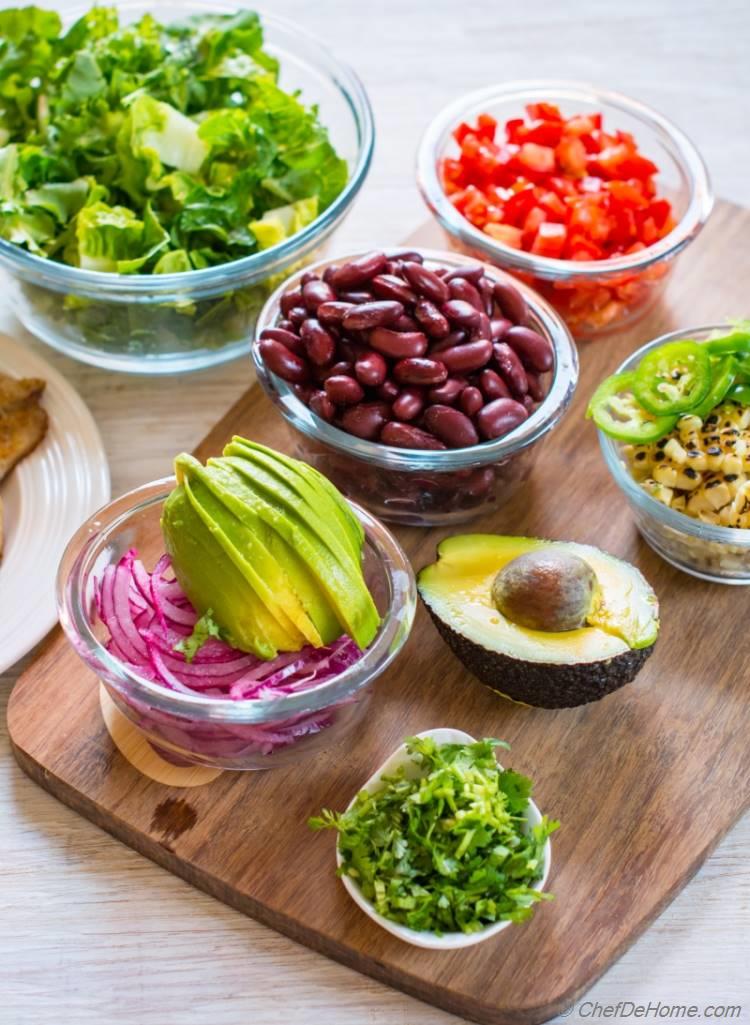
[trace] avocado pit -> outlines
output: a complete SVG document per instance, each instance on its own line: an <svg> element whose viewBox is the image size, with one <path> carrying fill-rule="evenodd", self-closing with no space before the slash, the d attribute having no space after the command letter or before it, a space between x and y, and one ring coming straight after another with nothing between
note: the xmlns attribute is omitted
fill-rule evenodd
<svg viewBox="0 0 750 1025"><path fill-rule="evenodd" d="M492 600L504 617L517 625L533 630L557 633L579 629L585 626L594 606L598 587L597 576L589 564L578 555L551 546L529 551L516 557L503 566L495 577L492 587Z"/></svg>

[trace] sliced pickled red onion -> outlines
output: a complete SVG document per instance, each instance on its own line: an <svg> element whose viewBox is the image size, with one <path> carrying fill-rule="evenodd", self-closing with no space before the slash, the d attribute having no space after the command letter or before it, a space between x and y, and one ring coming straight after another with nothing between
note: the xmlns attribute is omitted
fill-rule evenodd
<svg viewBox="0 0 750 1025"><path fill-rule="evenodd" d="M169 556L162 556L150 574L132 548L117 563L106 568L95 589L96 606L100 617L109 632L108 651L139 674L174 691L214 697L226 697L237 701L254 700L299 692L316 686L338 675L362 656L362 651L347 635L343 635L330 645L318 648L308 645L298 651L279 654L275 659L266 661L234 648L217 638L210 638L189 662L175 646L190 635L199 617L172 574Z"/></svg>

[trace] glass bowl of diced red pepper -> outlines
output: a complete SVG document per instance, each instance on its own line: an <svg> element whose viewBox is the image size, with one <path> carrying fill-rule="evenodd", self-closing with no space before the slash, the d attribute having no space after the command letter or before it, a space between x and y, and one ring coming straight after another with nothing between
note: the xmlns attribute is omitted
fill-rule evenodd
<svg viewBox="0 0 750 1025"><path fill-rule="evenodd" d="M455 247L511 271L540 292L562 315L576 338L590 338L631 323L657 301L678 254L696 237L711 212L713 198L706 168L698 151L682 131L657 112L635 100L585 84L535 81L509 83L472 93L444 109L429 126L419 149L417 174L422 195Z"/></svg>

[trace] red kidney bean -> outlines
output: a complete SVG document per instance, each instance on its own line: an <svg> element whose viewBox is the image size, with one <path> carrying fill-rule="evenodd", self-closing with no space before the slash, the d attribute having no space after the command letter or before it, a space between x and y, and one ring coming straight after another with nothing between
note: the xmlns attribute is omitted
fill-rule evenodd
<svg viewBox="0 0 750 1025"><path fill-rule="evenodd" d="M449 377L444 383L429 390L428 395L428 400L432 403L448 405L452 405L458 398L467 385L466 379L459 377Z"/></svg>
<svg viewBox="0 0 750 1025"><path fill-rule="evenodd" d="M483 268L482 264L472 264L462 265L454 269L448 271L444 276L444 280L449 283L455 279L459 278L470 282L477 286L483 275Z"/></svg>
<svg viewBox="0 0 750 1025"><path fill-rule="evenodd" d="M541 402L546 396L546 390L540 378L540 376L532 371L527 370L526 372L529 388L529 394L534 401Z"/></svg>
<svg viewBox="0 0 750 1025"><path fill-rule="evenodd" d="M309 270L304 272L301 277L301 284L304 290L304 286L309 283L319 281L320 279L319 275L313 271Z"/></svg>
<svg viewBox="0 0 750 1025"><path fill-rule="evenodd" d="M308 316L308 312L306 308L302 306L297 306L288 311L288 317L289 320L297 330L303 322Z"/></svg>
<svg viewBox="0 0 750 1025"><path fill-rule="evenodd" d="M301 288L297 287L283 294L280 300L280 307L283 314L287 316L292 308L303 305L302 292Z"/></svg>
<svg viewBox="0 0 750 1025"><path fill-rule="evenodd" d="M402 332L420 332L420 325L414 318L406 314L404 314L394 321L392 325L393 329Z"/></svg>
<svg viewBox="0 0 750 1025"><path fill-rule="evenodd" d="M397 398L400 393L400 388L392 379L386 379L377 389L377 394L380 399L387 402L392 402Z"/></svg>
<svg viewBox="0 0 750 1025"><path fill-rule="evenodd" d="M399 384L432 386L440 384L447 379L448 373L446 366L440 361L424 358L405 358L396 363L393 371L395 379Z"/></svg>
<svg viewBox="0 0 750 1025"><path fill-rule="evenodd" d="M373 301L354 306L346 313L342 321L343 327L348 330L362 330L374 328L395 322L404 312L404 307L401 302L389 300Z"/></svg>
<svg viewBox="0 0 750 1025"><path fill-rule="evenodd" d="M398 276L402 276L402 271L403 261L396 259L389 259L385 266L385 274L389 275Z"/></svg>
<svg viewBox="0 0 750 1025"><path fill-rule="evenodd" d="M490 318L482 311L479 315L479 320L473 333L475 341L477 338L490 339L492 331Z"/></svg>
<svg viewBox="0 0 750 1025"><path fill-rule="evenodd" d="M434 436L410 424L394 421L390 421L383 427L380 438L381 442L387 445L403 448L443 450L447 447Z"/></svg>
<svg viewBox="0 0 750 1025"><path fill-rule="evenodd" d="M461 277L450 278L449 285L450 294L452 299L463 300L473 306L481 313L485 316L483 301L478 290L472 283Z"/></svg>
<svg viewBox="0 0 750 1025"><path fill-rule="evenodd" d="M435 355L441 352L463 343L467 340L468 336L467 332L462 329L458 329L452 331L445 337L435 342L431 349L431 355Z"/></svg>
<svg viewBox="0 0 750 1025"><path fill-rule="evenodd" d="M360 304L372 301L373 297L371 293L365 290L355 290L351 291L340 291L338 294L338 300L352 304Z"/></svg>
<svg viewBox="0 0 750 1025"><path fill-rule="evenodd" d="M493 342L502 341L507 333L513 325L512 325L511 321L504 318L494 318L490 320L491 328L491 338Z"/></svg>
<svg viewBox="0 0 750 1025"><path fill-rule="evenodd" d="M429 407L424 413L424 423L428 430L451 448L462 448L477 444L479 440L477 432L471 420L463 413L458 410L446 405L437 404Z"/></svg>
<svg viewBox="0 0 750 1025"><path fill-rule="evenodd" d="M297 355L303 355L303 346L300 337L291 331L284 329L280 327L264 329L261 334L261 339L271 339L280 342Z"/></svg>
<svg viewBox="0 0 750 1025"><path fill-rule="evenodd" d="M299 400L306 405L309 405L310 400L316 389L307 384L293 384L292 389Z"/></svg>
<svg viewBox="0 0 750 1025"><path fill-rule="evenodd" d="M388 260L392 260L407 261L422 264L424 259L421 253L417 251L408 249L398 249L388 251L386 254Z"/></svg>
<svg viewBox="0 0 750 1025"><path fill-rule="evenodd" d="M261 339L258 346L259 352L268 369L282 379L291 383L304 383L309 377L308 367L304 360L293 352L280 342L272 339Z"/></svg>
<svg viewBox="0 0 750 1025"><path fill-rule="evenodd" d="M307 318L300 327L300 333L308 358L318 366L327 366L334 358L336 349L334 340L327 330L321 326L317 318Z"/></svg>
<svg viewBox="0 0 750 1025"><path fill-rule="evenodd" d="M342 374L337 374L326 379L324 388L327 396L337 405L353 405L362 401L364 395L364 391L359 383L352 377Z"/></svg>
<svg viewBox="0 0 750 1025"><path fill-rule="evenodd" d="M405 387L392 404L392 411L395 418L400 421L411 421L417 417L424 407L424 395L421 389L412 387Z"/></svg>
<svg viewBox="0 0 750 1025"><path fill-rule="evenodd" d="M383 252L373 252L341 265L331 277L331 285L337 289L350 289L369 281L375 276L383 272L387 259Z"/></svg>
<svg viewBox="0 0 750 1025"><path fill-rule="evenodd" d="M537 409L538 403L534 401L534 400L530 394L528 394L523 397L523 404L527 411L529 415Z"/></svg>
<svg viewBox="0 0 750 1025"><path fill-rule="evenodd" d="M494 343L493 349L495 361L511 390L520 398L528 392L528 380L523 365L514 350L505 342Z"/></svg>
<svg viewBox="0 0 750 1025"><path fill-rule="evenodd" d="M327 284L331 284L332 278L338 268L337 265L330 265L325 268L322 275L322 278Z"/></svg>
<svg viewBox="0 0 750 1025"><path fill-rule="evenodd" d="M450 324L434 303L426 299L420 299L416 304L414 311L415 318L429 337L438 340L446 337L450 332Z"/></svg>
<svg viewBox="0 0 750 1025"><path fill-rule="evenodd" d="M364 387L377 387L383 383L387 374L387 362L379 352L364 352L354 363L354 371L357 379Z"/></svg>
<svg viewBox="0 0 750 1025"><path fill-rule="evenodd" d="M373 293L384 299L394 300L404 304L410 304L416 302L417 298L413 290L399 277L393 274L384 274L374 277L370 283Z"/></svg>
<svg viewBox="0 0 750 1025"><path fill-rule="evenodd" d="M285 318L281 318L277 323L276 327L280 329L289 331L294 332L294 326L291 321Z"/></svg>
<svg viewBox="0 0 750 1025"><path fill-rule="evenodd" d="M476 497L480 497L485 495L490 491L495 479L495 475L493 467L479 468L473 472L462 487L462 491Z"/></svg>
<svg viewBox="0 0 750 1025"><path fill-rule="evenodd" d="M317 310L317 317L320 322L327 327L339 324L343 321L344 316L351 310L356 308L354 304L340 301L329 301L321 304Z"/></svg>
<svg viewBox="0 0 750 1025"><path fill-rule="evenodd" d="M391 413L386 402L372 402L370 403L361 403L349 407L343 414L341 424L346 431L360 438L368 440L376 440Z"/></svg>
<svg viewBox="0 0 750 1025"><path fill-rule="evenodd" d="M313 392L309 400L310 409L318 416L327 422L331 422L335 414L335 406L323 389Z"/></svg>
<svg viewBox="0 0 750 1025"><path fill-rule="evenodd" d="M428 343L425 334L421 332L400 332L383 327L377 327L370 333L369 340L371 347L386 356L398 359L422 356L427 351Z"/></svg>
<svg viewBox="0 0 750 1025"><path fill-rule="evenodd" d="M481 339L440 351L440 360L447 368L450 373L469 373L480 369L488 363L493 355L493 345L489 339Z"/></svg>
<svg viewBox="0 0 750 1025"><path fill-rule="evenodd" d="M459 400L460 407L467 416L472 417L481 409L484 404L484 398L481 391L476 386L467 386L461 393Z"/></svg>
<svg viewBox="0 0 750 1025"><path fill-rule="evenodd" d="M528 417L527 411L523 404L508 398L499 398L484 406L476 415L475 422L480 434L487 440L501 437L516 427Z"/></svg>
<svg viewBox="0 0 750 1025"><path fill-rule="evenodd" d="M451 299L444 303L441 308L442 312L452 325L470 329L477 327L479 320L479 312L475 307L463 300L455 299Z"/></svg>
<svg viewBox="0 0 750 1025"><path fill-rule="evenodd" d="M324 372L323 381L333 376L344 376L351 377L353 373L353 366L352 362L346 360L342 360L337 362L328 368L325 368Z"/></svg>
<svg viewBox="0 0 750 1025"><path fill-rule="evenodd" d="M509 389L502 377L492 369L487 368L483 370L479 376L479 385L482 392L488 401L500 398L510 398L511 394Z"/></svg>
<svg viewBox="0 0 750 1025"><path fill-rule="evenodd" d="M435 303L441 304L449 300L450 294L448 286L437 274L421 265L421 263L407 261L403 265L403 272L412 287L422 296Z"/></svg>
<svg viewBox="0 0 750 1025"><path fill-rule="evenodd" d="M525 300L518 289L509 283L502 281L495 281L493 288L494 298L504 316L517 325L526 325L528 321L528 308Z"/></svg>
<svg viewBox="0 0 750 1025"><path fill-rule="evenodd" d="M521 326L514 326L506 333L504 340L514 349L524 362L529 364L535 371L542 372L550 370L554 362L552 346L548 339L532 329Z"/></svg>
<svg viewBox="0 0 750 1025"><path fill-rule="evenodd" d="M336 300L336 294L330 285L320 279L316 278L304 284L302 288L302 298L305 306L310 312L315 313L320 305L325 302L331 302Z"/></svg>
<svg viewBox="0 0 750 1025"><path fill-rule="evenodd" d="M477 287L482 297L485 312L490 318L493 315L494 309L493 281L485 275L480 277L477 283Z"/></svg>

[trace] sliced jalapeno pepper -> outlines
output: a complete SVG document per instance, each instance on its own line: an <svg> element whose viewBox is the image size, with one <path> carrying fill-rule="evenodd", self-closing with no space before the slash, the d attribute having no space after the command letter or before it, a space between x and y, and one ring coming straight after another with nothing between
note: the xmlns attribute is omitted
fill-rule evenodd
<svg viewBox="0 0 750 1025"><path fill-rule="evenodd" d="M677 416L654 416L639 405L634 396L632 391L636 373L630 372L611 376L604 380L599 386L592 397L588 407L587 414L603 432L614 439L635 444L646 444L657 440L672 430L678 420Z"/></svg>
<svg viewBox="0 0 750 1025"><path fill-rule="evenodd" d="M725 396L725 400L735 402L743 406L750 406L750 385L744 384L734 384Z"/></svg>
<svg viewBox="0 0 750 1025"><path fill-rule="evenodd" d="M732 355L727 355L712 363L712 379L708 394L698 406L691 410L692 414L703 420L710 414L713 409L721 403L734 383L737 375L738 366L737 361Z"/></svg>
<svg viewBox="0 0 750 1025"><path fill-rule="evenodd" d="M691 340L683 340L666 344L648 353L642 360L635 374L633 391L638 402L649 412L657 416L685 413L693 409L706 398L711 384L711 368L707 347Z"/></svg>
<svg viewBox="0 0 750 1025"><path fill-rule="evenodd" d="M730 353L743 354L750 354L750 332L738 329L725 335L712 339L705 343L705 347L710 354L717 355Z"/></svg>

